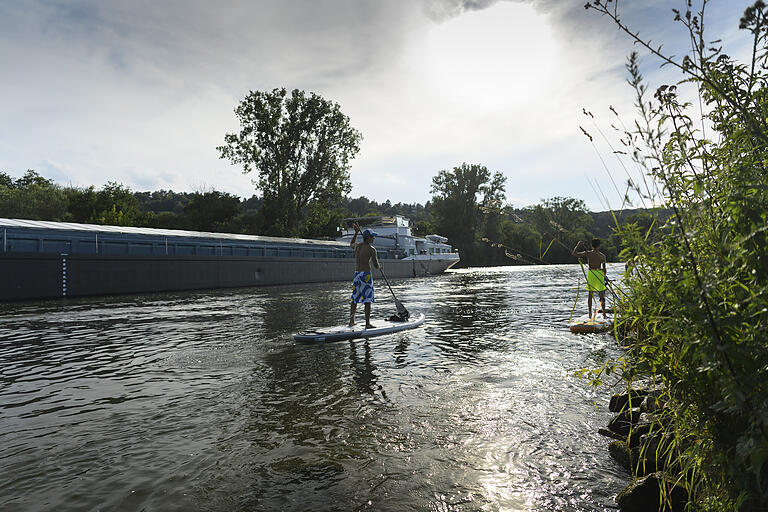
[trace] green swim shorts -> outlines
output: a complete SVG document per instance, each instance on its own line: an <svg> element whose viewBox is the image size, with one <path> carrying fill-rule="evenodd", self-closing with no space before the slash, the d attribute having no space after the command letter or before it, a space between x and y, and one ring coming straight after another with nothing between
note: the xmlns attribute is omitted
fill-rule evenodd
<svg viewBox="0 0 768 512"><path fill-rule="evenodd" d="M595 292L601 292L606 290L606 286L604 281L605 275L602 270L589 270L587 274L587 290Z"/></svg>

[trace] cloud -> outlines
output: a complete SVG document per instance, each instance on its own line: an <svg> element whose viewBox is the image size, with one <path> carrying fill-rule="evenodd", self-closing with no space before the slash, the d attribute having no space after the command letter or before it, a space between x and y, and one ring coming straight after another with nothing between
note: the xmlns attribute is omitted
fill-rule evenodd
<svg viewBox="0 0 768 512"><path fill-rule="evenodd" d="M246 197L254 193L250 178L219 158L215 148L222 143L224 134L237 129L233 108L250 91L286 87L314 91L337 103L366 138L352 166L353 193L382 201L426 202L432 175L463 162L482 163L506 173L515 190L511 198L593 194L582 177L603 172L592 148L579 132L582 107L605 113L609 104L631 114L631 93L625 84L624 58L634 46L603 18L584 11L582 3L556 0L392 0L262 1L231 0L224 5L200 0L131 1L77 0L23 0L0 3L0 98L0 168L20 176L27 168L50 169L58 180L84 185L118 181L131 187L191 190L203 184ZM626 5L626 18L656 40L665 39L673 26L666 1L650 0ZM650 78L655 78L656 63L646 59ZM718 11L715 25L728 17Z"/></svg>
<svg viewBox="0 0 768 512"><path fill-rule="evenodd" d="M435 21L443 21L470 11L475 11L485 9L498 2L500 0L424 0L423 5L424 13L431 19Z"/></svg>

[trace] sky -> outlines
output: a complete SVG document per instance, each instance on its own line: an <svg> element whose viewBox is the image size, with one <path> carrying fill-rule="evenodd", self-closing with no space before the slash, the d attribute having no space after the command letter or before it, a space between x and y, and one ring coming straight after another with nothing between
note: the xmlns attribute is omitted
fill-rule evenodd
<svg viewBox="0 0 768 512"><path fill-rule="evenodd" d="M557 196L581 198L593 212L620 206L626 175L606 142L594 132L610 129L612 105L629 123L634 117L632 89L626 84L625 58L634 48L641 52L641 69L653 87L681 79L678 74L641 51L606 18L584 8L585 0L226 0L0 0L0 170L18 179L29 168L62 185L82 187L117 182L135 191L170 189L179 192L219 190L247 198L256 193L250 176L218 156L225 134L239 130L233 109L251 90L298 89L314 92L336 103L365 138L351 165L352 197L364 196L372 200L423 204L431 198L432 176L466 162L505 174L507 203L520 208ZM672 8L685 9L685 0L625 0L619 4L624 21L672 54L683 55L688 43L681 26L673 21ZM736 0L710 0L705 18L711 39L722 38L728 53L739 55L749 44L737 21L749 3ZM597 136L594 146L581 132L580 125ZM583 115L584 108L596 115L594 120Z"/></svg>

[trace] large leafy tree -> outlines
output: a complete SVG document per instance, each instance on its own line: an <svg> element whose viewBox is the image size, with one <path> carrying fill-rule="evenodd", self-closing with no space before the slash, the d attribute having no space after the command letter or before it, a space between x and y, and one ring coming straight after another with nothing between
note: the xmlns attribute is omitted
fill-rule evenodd
<svg viewBox="0 0 768 512"><path fill-rule="evenodd" d="M76 222L105 225L134 226L142 223L144 216L140 210L139 201L129 189L115 182L110 182L99 190L95 190L93 186L83 189L72 189L68 190L69 202L68 207L70 218Z"/></svg>
<svg viewBox="0 0 768 512"><path fill-rule="evenodd" d="M340 205L345 195L351 191L349 172L350 161L358 151L362 135L350 125L349 118L341 112L339 105L317 95L294 89L290 94L283 88L270 91L251 91L234 110L242 128L239 132L225 134L225 145L218 147L221 157L243 167L243 173L253 172L258 175L253 181L263 200L261 212L265 223L265 234L282 235L313 235L312 230L323 223L317 221L326 217Z"/></svg>
<svg viewBox="0 0 768 512"><path fill-rule="evenodd" d="M539 256L549 261L558 263L571 262L573 259L568 248L574 246L578 240L587 240L591 238L586 229L592 224L592 218L583 200L559 196L545 200L541 203L528 208L528 216L539 235Z"/></svg>
<svg viewBox="0 0 768 512"><path fill-rule="evenodd" d="M6 173L0 172L0 217L7 217L40 220L60 221L65 219L67 210L67 200L64 190L52 181L41 176L33 170L29 170L20 178L14 180Z"/></svg>
<svg viewBox="0 0 768 512"><path fill-rule="evenodd" d="M479 231L483 227L488 215L500 207L505 198L505 187L506 177L500 172L493 173L482 165L465 163L450 170L443 170L433 177L431 189L433 225L438 232L448 237L451 243L463 252L462 256L472 260L472 249Z"/></svg>
<svg viewBox="0 0 768 512"><path fill-rule="evenodd" d="M192 229L200 231L216 231L221 228L242 210L240 198L227 193L215 191L208 191L210 192L192 194L192 200L183 208L184 216L189 220L189 225Z"/></svg>

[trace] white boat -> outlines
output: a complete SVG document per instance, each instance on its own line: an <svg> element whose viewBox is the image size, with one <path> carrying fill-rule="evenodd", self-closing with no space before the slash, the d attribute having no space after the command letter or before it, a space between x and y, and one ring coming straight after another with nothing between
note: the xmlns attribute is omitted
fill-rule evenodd
<svg viewBox="0 0 768 512"><path fill-rule="evenodd" d="M336 240L349 244L355 232L351 223L357 223L361 230L369 229L377 233L374 243L377 250L383 250L393 254L395 258L401 261L413 262L414 266L413 276L435 274L441 273L459 262L459 252L447 243L448 239L442 235L432 234L421 237L413 235L409 219L399 215L391 216L365 217L344 219L343 235ZM358 241L362 242L362 237L358 236Z"/></svg>

